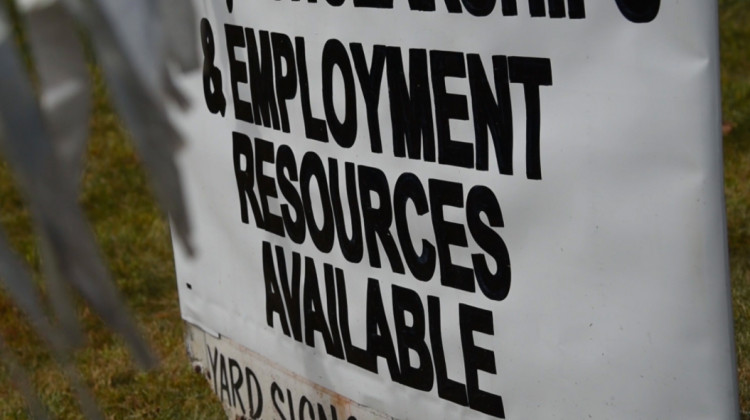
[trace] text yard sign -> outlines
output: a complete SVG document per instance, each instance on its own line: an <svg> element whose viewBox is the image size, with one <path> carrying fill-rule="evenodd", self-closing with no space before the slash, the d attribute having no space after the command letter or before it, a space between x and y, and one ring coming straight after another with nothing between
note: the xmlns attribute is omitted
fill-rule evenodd
<svg viewBox="0 0 750 420"><path fill-rule="evenodd" d="M176 117L189 140L180 160L198 253L191 260L179 246L175 249L182 315L191 326L188 343L216 393L234 414L267 419L447 419L470 418L549 419L720 419L736 417L738 411L724 219L718 78L717 6L715 1L636 0L198 0L202 73L183 80L194 106Z"/></svg>

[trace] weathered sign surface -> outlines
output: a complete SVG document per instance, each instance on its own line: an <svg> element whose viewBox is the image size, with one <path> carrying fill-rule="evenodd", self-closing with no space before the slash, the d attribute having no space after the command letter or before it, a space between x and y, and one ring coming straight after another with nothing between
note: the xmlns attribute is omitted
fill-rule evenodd
<svg viewBox="0 0 750 420"><path fill-rule="evenodd" d="M190 140L180 160L195 231L196 259L175 247L182 314L191 327L190 349L216 392L234 414L251 418L307 419L608 418L714 419L735 417L738 410L729 288L722 183L716 1L527 0L299 0L207 1L197 2L203 72L180 81L190 91L193 107L174 116Z"/></svg>

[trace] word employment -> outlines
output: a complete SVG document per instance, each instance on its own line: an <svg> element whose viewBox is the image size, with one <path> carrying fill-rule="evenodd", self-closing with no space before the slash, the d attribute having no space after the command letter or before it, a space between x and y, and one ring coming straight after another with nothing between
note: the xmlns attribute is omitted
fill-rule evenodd
<svg viewBox="0 0 750 420"><path fill-rule="evenodd" d="M361 94L365 104L371 153L383 154L379 112L381 85L387 82L393 156L485 171L489 168L489 137L491 137L499 173L513 175L513 150L514 140L510 83L523 86L526 118L526 170L528 179L541 179L540 143L540 86L552 85L551 62L546 58L492 56L492 72L489 76L479 55L449 51L414 49L408 51L408 78L405 73L401 47L375 45L368 60L361 43L351 43L348 48L339 40L327 40L322 52L321 80L324 117L315 115L311 106L311 95L304 38L260 31L227 24L225 30L234 116L238 120L289 133L290 125L287 102L297 99L302 110L305 138L322 142L334 141L341 148L350 149L357 140L358 117L357 110L357 93ZM204 51L204 91L209 111L224 115L227 103L222 87L223 72L214 64L215 42L210 23L204 19L200 25ZM450 120L469 121L469 106L473 115L474 141L453 139ZM344 111L341 117L334 106L334 74L342 75ZM465 79L471 93L470 97L449 92L446 81L451 78ZM246 63L237 57L236 49L243 49L248 58Z"/></svg>

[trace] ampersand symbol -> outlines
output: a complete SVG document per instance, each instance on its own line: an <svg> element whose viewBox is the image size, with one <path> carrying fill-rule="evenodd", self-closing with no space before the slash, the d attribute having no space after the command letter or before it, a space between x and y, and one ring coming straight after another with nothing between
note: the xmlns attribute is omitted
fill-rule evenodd
<svg viewBox="0 0 750 420"><path fill-rule="evenodd" d="M203 79L204 95L209 111L214 114L219 113L224 117L226 106L226 100L222 91L222 82L220 69L214 66L215 50L215 46L213 34L210 24L207 19L203 18L200 25L201 43L204 56L203 71Z"/></svg>
<svg viewBox="0 0 750 420"><path fill-rule="evenodd" d="M655 19L658 14L660 7L660 0L616 0L617 5L623 15L629 20L635 23L647 23Z"/></svg>

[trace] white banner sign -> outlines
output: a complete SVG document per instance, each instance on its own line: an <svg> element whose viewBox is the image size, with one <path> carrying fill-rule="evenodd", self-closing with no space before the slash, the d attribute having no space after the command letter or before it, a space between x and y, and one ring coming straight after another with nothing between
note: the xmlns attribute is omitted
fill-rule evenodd
<svg viewBox="0 0 750 420"><path fill-rule="evenodd" d="M197 255L191 260L178 245L175 252L183 319L210 335L191 342L193 351L225 405L246 418L313 419L344 418L450 419L467 418L550 419L735 419L738 409L723 200L716 1L666 0L278 0L198 1L203 72L183 80L193 107L175 116L189 140L180 161L194 227Z"/></svg>

